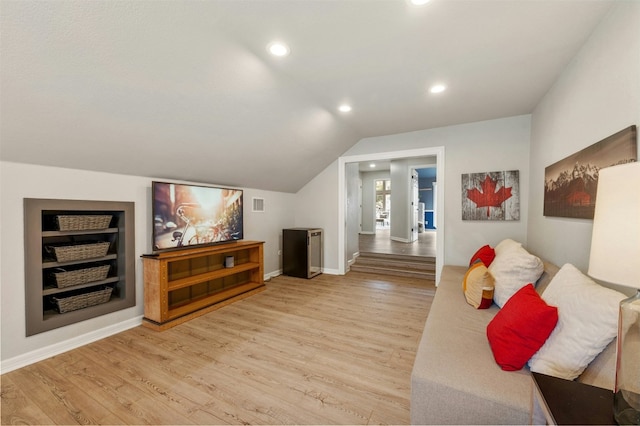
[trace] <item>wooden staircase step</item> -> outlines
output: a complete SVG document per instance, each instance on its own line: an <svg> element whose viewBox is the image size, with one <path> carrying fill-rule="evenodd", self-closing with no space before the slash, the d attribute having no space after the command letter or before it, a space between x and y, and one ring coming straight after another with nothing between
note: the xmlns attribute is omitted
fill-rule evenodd
<svg viewBox="0 0 640 426"><path fill-rule="evenodd" d="M435 280L435 272L424 271L403 269L404 268L392 268L381 266L365 266L354 263L350 268L351 271L376 274L379 275L387 275L403 277L408 277L429 280Z"/></svg>
<svg viewBox="0 0 640 426"><path fill-rule="evenodd" d="M383 259L387 260L389 259L410 261L429 262L435 263L435 257L421 256L402 254L392 254L380 253L364 252L360 252L359 258L370 258Z"/></svg>
<svg viewBox="0 0 640 426"><path fill-rule="evenodd" d="M359 257L355 263L362 266L383 267L421 271L435 271L435 263L423 261L413 261L390 259L364 257Z"/></svg>
<svg viewBox="0 0 640 426"><path fill-rule="evenodd" d="M387 275L416 278L430 280L435 280L435 258L410 255L361 252L355 263L349 268L353 271L383 275Z"/></svg>

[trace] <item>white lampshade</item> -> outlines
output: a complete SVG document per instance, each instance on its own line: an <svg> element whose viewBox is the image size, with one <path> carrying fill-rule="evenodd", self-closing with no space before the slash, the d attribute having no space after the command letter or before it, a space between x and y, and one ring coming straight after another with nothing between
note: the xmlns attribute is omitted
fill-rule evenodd
<svg viewBox="0 0 640 426"><path fill-rule="evenodd" d="M600 169L599 176L588 274L595 278L612 283L640 289L640 163L636 162Z"/></svg>
<svg viewBox="0 0 640 426"><path fill-rule="evenodd" d="M620 424L640 424L640 163L629 163L600 170L598 185L592 237L589 271L591 276L608 282L638 289L636 295L620 302L617 342L617 352L613 412L616 422Z"/></svg>

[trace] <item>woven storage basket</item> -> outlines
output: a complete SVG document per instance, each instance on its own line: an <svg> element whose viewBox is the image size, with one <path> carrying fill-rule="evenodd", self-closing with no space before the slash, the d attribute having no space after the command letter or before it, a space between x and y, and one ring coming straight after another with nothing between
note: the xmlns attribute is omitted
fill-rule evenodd
<svg viewBox="0 0 640 426"><path fill-rule="evenodd" d="M101 266L93 267L69 271L61 270L52 273L58 288L62 288L70 286L79 285L106 279L111 265L103 265Z"/></svg>
<svg viewBox="0 0 640 426"><path fill-rule="evenodd" d="M110 242L97 242L99 243L69 245L61 246L47 246L47 250L53 254L58 262L66 262L86 259L104 257L107 253L110 246Z"/></svg>
<svg viewBox="0 0 640 426"><path fill-rule="evenodd" d="M52 298L60 314L80 309L105 303L109 301L113 288L111 287L106 287L97 291L61 298L54 297Z"/></svg>
<svg viewBox="0 0 640 426"><path fill-rule="evenodd" d="M109 226L113 215L58 215L56 218L58 230L63 231L72 231L95 230L105 229Z"/></svg>

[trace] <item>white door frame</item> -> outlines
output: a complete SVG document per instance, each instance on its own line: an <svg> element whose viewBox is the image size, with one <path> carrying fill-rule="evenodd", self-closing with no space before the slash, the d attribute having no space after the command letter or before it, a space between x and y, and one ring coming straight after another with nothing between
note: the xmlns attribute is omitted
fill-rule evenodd
<svg viewBox="0 0 640 426"><path fill-rule="evenodd" d="M338 170L339 174L338 189L338 274L345 274L347 262L346 255L346 198L346 164L348 163L406 158L436 156L436 177L439 189L437 194L436 214L438 218L439 225L436 231L436 284L439 280L444 260L444 244L445 218L443 213L444 203L445 150L444 146L395 151L367 154L345 156L338 158Z"/></svg>

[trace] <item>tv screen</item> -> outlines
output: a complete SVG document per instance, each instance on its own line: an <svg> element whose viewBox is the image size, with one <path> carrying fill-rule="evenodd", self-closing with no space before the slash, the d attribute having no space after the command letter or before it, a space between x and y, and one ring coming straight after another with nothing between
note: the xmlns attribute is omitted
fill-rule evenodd
<svg viewBox="0 0 640 426"><path fill-rule="evenodd" d="M161 182L152 182L153 237L153 249L156 251L220 243L243 239L243 190Z"/></svg>

